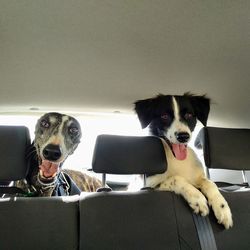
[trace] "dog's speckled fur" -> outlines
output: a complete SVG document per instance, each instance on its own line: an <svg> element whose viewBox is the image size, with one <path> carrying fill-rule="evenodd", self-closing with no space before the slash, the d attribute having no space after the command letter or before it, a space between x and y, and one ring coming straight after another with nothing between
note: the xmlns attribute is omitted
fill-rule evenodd
<svg viewBox="0 0 250 250"><path fill-rule="evenodd" d="M35 138L31 148L28 150L27 154L30 164L29 172L26 180L19 181L15 184L29 193L35 191L36 195L41 196L51 196L56 195L56 191L57 185L52 185L55 181L59 180L70 190L65 193L70 194L71 187L76 185L81 191L88 192L94 192L103 185L100 180L85 173L78 171L67 169L61 169L63 163L69 155L73 154L79 143L82 135L81 132L81 128L79 122L74 118L70 116L58 113L45 113L37 122L35 132ZM51 146L60 149L60 154L54 159L48 159L52 162L59 165L59 167L56 175L49 178L46 178L39 169L39 167L45 159L49 157L44 153L48 146Z"/></svg>

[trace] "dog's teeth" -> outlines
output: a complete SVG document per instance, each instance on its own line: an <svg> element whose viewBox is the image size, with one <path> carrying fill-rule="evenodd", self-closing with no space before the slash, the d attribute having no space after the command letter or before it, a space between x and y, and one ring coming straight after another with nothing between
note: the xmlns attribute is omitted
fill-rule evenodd
<svg viewBox="0 0 250 250"><path fill-rule="evenodd" d="M39 172L40 176L43 176L43 171L41 169Z"/></svg>
<svg viewBox="0 0 250 250"><path fill-rule="evenodd" d="M52 176L53 179L57 174L57 172L55 172Z"/></svg>

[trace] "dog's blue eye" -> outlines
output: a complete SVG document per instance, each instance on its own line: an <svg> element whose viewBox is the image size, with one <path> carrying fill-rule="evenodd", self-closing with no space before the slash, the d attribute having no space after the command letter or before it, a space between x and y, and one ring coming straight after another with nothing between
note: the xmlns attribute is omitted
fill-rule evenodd
<svg viewBox="0 0 250 250"><path fill-rule="evenodd" d="M69 132L74 135L77 134L78 134L79 130L77 127L71 127L70 129L69 127Z"/></svg>
<svg viewBox="0 0 250 250"><path fill-rule="evenodd" d="M50 127L50 123L48 121L44 120L42 120L40 124L41 124L41 126L45 128L49 128Z"/></svg>

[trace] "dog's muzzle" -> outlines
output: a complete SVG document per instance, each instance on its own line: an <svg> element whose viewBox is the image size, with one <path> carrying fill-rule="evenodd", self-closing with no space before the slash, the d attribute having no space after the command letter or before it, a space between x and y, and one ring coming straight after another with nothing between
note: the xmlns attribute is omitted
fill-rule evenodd
<svg viewBox="0 0 250 250"><path fill-rule="evenodd" d="M178 142L183 143L187 143L189 141L190 137L189 133L185 132L180 132L175 134L176 138L178 141Z"/></svg>
<svg viewBox="0 0 250 250"><path fill-rule="evenodd" d="M49 144L43 149L43 156L46 160L51 161L55 161L59 159L62 155L62 151L59 145Z"/></svg>

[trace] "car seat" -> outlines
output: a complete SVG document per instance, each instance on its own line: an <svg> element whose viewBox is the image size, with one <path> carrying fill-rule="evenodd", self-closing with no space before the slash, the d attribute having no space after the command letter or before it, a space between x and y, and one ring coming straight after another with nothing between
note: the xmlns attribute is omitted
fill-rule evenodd
<svg viewBox="0 0 250 250"><path fill-rule="evenodd" d="M24 196L23 191L15 187L8 185L9 183L26 177L28 170L28 165L26 159L26 150L30 145L30 140L28 128L21 126L0 126L0 181L2 184L0 190L0 250L33 249L42 250L46 249L63 250L79 249L79 229L78 225L79 219L79 208L78 204L79 196L65 197L18 197L19 195Z"/></svg>
<svg viewBox="0 0 250 250"><path fill-rule="evenodd" d="M105 188L105 174L138 174L149 175L162 173L166 171L167 167L167 163L164 149L160 139L153 136L142 137L130 136L101 135L97 137L93 158L93 171L104 175L104 188L97 193L86 196L82 196L80 200L80 249L105 249L109 250L116 249L139 249L150 250L155 249L159 250L164 249L200 249L200 245L198 236L191 212L188 206L181 197L170 192L158 191L146 187L145 181L142 190L134 192L114 191Z"/></svg>
<svg viewBox="0 0 250 250"><path fill-rule="evenodd" d="M250 170L250 159L249 155L250 143L250 129L221 128L213 127L203 127L199 133L195 142L196 146L203 149L205 164L209 174L209 169L225 169L243 171L243 176L245 175L245 171ZM242 183L235 185L234 180L230 183L217 182L217 183L220 188L220 191L228 202L232 212L234 225L231 229L225 231L222 226L218 224L212 212L209 216L216 243L218 249L232 250L239 249L250 249L250 241L249 237L250 233L250 192L246 178L243 178Z"/></svg>

